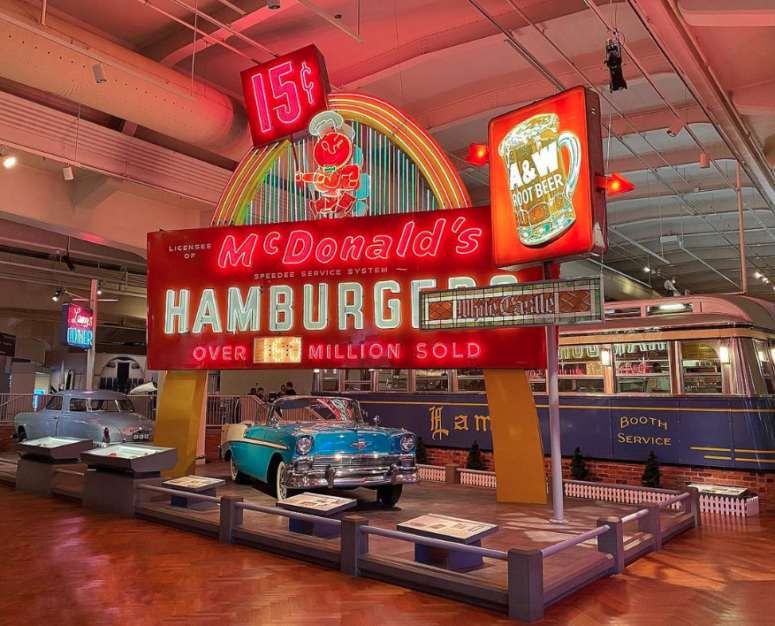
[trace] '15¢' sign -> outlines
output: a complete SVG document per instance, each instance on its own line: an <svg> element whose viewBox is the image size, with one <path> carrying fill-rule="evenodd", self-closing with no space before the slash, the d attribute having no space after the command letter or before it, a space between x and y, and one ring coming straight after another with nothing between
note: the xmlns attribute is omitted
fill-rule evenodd
<svg viewBox="0 0 775 626"><path fill-rule="evenodd" d="M604 316L602 278L594 277L469 288L463 288L421 292L421 330L470 329L535 326L600 322Z"/></svg>

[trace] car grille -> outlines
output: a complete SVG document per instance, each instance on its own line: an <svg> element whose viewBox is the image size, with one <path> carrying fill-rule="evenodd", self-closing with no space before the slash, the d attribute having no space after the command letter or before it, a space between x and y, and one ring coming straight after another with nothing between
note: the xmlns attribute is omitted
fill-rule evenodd
<svg viewBox="0 0 775 626"><path fill-rule="evenodd" d="M339 467L356 467L361 468L384 467L388 467L392 464L400 465L400 458L396 455L380 455L375 457L374 455L342 455L341 459L333 456L318 456L314 458L313 465L313 469L324 469L330 466Z"/></svg>

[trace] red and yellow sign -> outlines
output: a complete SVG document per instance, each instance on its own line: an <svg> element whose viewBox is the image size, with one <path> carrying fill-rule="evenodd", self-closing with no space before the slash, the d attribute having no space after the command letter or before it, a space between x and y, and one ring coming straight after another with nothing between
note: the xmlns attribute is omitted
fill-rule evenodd
<svg viewBox="0 0 775 626"><path fill-rule="evenodd" d="M604 252L607 246L607 230L604 192L596 188L595 176L604 174L599 99L596 93L577 87L494 119L489 124L489 139L493 245L493 263L499 267L522 267L550 261L562 261Z"/></svg>
<svg viewBox="0 0 775 626"><path fill-rule="evenodd" d="M328 80L322 56L314 45L310 45L241 73L246 109L254 145L258 147L300 132L306 132L310 120L317 114L327 109Z"/></svg>
<svg viewBox="0 0 775 626"><path fill-rule="evenodd" d="M358 218L326 219L320 221L149 233L148 354L149 368L160 370L299 367L322 368L452 368L545 368L545 348L542 328L493 329L481 334L462 330L420 331L420 296L421 290L509 284L541 278L539 269L515 273L495 269L491 263L490 212L484 207Z"/></svg>

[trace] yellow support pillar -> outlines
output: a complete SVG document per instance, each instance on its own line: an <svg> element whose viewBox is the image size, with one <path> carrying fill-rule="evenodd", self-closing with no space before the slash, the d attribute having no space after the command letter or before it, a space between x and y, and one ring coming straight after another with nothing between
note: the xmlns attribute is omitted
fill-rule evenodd
<svg viewBox="0 0 775 626"><path fill-rule="evenodd" d="M497 484L496 501L502 502L547 504L546 481L544 459L537 412L533 396L525 370L519 369L505 370L485 369L484 374L489 410Z"/></svg>
<svg viewBox="0 0 775 626"><path fill-rule="evenodd" d="M165 476L175 478L194 473L197 450L197 445L206 393L208 371L195 370L197 371L171 371L166 374L159 399L154 440L154 445L165 447L176 448L178 452L178 461L174 468L165 472Z"/></svg>

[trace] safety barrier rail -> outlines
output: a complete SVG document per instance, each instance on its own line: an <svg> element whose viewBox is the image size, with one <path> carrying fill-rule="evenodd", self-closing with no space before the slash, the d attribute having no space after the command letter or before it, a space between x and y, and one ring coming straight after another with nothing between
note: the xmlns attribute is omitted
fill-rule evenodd
<svg viewBox="0 0 775 626"><path fill-rule="evenodd" d="M63 468L56 468L53 473L58 474L76 476L83 477L86 473L72 470L68 470Z"/></svg>
<svg viewBox="0 0 775 626"><path fill-rule="evenodd" d="M594 529L587 531L576 536L540 550L544 558L548 557L585 542L597 537L602 534L611 530L611 527L607 523Z"/></svg>
<svg viewBox="0 0 775 626"><path fill-rule="evenodd" d="M219 505L221 504L221 498L216 496L211 496L189 492L150 485L141 483L135 486L137 489L147 491L161 493L173 496L184 497L191 500L195 500L205 502L210 502Z"/></svg>
<svg viewBox="0 0 775 626"><path fill-rule="evenodd" d="M8 423L12 423L17 414L24 412L35 412L40 410L45 407L51 396L46 394L24 394L2 393L0 396L0 424Z"/></svg>

